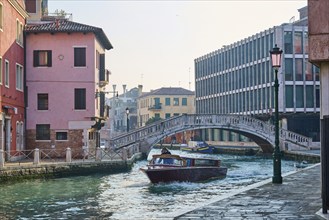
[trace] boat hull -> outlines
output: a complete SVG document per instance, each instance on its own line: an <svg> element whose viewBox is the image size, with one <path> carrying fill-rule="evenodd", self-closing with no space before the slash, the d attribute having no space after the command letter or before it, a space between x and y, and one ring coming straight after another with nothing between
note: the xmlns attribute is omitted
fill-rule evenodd
<svg viewBox="0 0 329 220"><path fill-rule="evenodd" d="M226 178L227 168L223 167L181 167L177 168L169 167L167 168L151 168L141 169L148 177L152 183L169 182L175 182L173 181L182 182L199 182L206 181L211 179Z"/></svg>

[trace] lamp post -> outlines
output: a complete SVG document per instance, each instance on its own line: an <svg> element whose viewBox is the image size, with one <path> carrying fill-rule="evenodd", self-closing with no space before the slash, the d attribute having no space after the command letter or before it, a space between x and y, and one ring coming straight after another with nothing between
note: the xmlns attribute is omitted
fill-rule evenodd
<svg viewBox="0 0 329 220"><path fill-rule="evenodd" d="M278 93L279 89L278 76L278 70L281 66L281 60L282 50L280 50L280 47L279 49L275 43L275 47L270 51L272 66L275 72L275 79L274 83L275 91L275 138L275 144L273 156L273 172L272 183L282 184L281 167L281 153L279 145L279 122L278 101Z"/></svg>
<svg viewBox="0 0 329 220"><path fill-rule="evenodd" d="M129 108L128 107L124 110L126 110L127 120L127 132L129 132Z"/></svg>

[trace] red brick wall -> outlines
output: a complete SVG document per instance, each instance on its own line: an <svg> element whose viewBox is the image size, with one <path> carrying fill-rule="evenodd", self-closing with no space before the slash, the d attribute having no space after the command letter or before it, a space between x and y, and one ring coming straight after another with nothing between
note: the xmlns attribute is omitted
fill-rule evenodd
<svg viewBox="0 0 329 220"><path fill-rule="evenodd" d="M36 141L35 139L36 135L36 131L34 130L27 130L26 133L26 148L27 150L31 150L37 148L44 150L44 149L49 150L54 150L62 156L65 156L66 148L70 147L73 151L82 151L83 143L83 130L69 130L68 133L68 140L66 141L61 141L55 140L56 138L56 132L55 130L51 130L50 139L52 140L46 141Z"/></svg>

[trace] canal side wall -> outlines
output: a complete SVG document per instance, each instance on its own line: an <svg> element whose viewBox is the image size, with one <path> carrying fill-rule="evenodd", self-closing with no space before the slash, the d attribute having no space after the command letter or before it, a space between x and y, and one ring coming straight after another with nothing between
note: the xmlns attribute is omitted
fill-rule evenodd
<svg viewBox="0 0 329 220"><path fill-rule="evenodd" d="M28 179L35 179L56 178L74 176L79 176L97 174L111 174L124 172L128 172L136 161L144 159L144 155L140 153L136 153L130 158L125 161L121 160L101 161L78 161L67 163L69 162L47 163L42 163L35 165L31 163L25 164L13 164L0 168L0 183L8 182L17 181Z"/></svg>
<svg viewBox="0 0 329 220"><path fill-rule="evenodd" d="M304 151L303 152L293 151L286 151L284 152L283 153L283 158L287 160L302 161L306 161L312 163L320 163L320 154L311 154Z"/></svg>
<svg viewBox="0 0 329 220"><path fill-rule="evenodd" d="M267 157L269 158L274 156L271 154L264 154L261 149L260 147L253 145L248 145L244 146L238 145L228 145L224 146L212 145L213 143L208 144L215 147L214 153L217 154L231 154L235 155L256 156L261 156ZM320 154L318 153L311 153L307 150L299 151L289 151L285 150L287 151L282 151L282 158L287 160L302 161L306 161L310 163L319 163L320 161ZM176 145L165 144L161 145L157 145L153 147L156 148L166 147L169 149L175 150L179 150L180 149L180 145Z"/></svg>

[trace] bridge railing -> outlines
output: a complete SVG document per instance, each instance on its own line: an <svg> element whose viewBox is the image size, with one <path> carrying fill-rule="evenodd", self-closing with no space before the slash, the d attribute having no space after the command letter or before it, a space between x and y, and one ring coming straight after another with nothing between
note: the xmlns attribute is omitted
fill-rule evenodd
<svg viewBox="0 0 329 220"><path fill-rule="evenodd" d="M124 148L119 149L107 148L102 148L72 149L68 148L64 149L38 149L9 151L0 151L0 161L3 161L4 166L8 165L12 165L19 164L17 165L28 164L50 163L77 162L90 162L97 161L122 160L126 161L132 158L140 152L139 145L135 144Z"/></svg>
<svg viewBox="0 0 329 220"><path fill-rule="evenodd" d="M240 130L246 132L256 133L260 136L274 142L275 130L275 126L258 119L243 115L233 115L195 114L182 114L184 115L174 117L164 120L158 121L152 124L137 129L125 134L115 137L110 140L110 147L119 148L153 137L164 137L173 133L172 131L176 132L186 130L191 130L201 128L206 128L219 126L224 129ZM279 130L280 139L294 143L307 148L311 145L312 139L308 137L283 129Z"/></svg>

